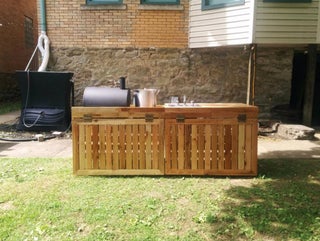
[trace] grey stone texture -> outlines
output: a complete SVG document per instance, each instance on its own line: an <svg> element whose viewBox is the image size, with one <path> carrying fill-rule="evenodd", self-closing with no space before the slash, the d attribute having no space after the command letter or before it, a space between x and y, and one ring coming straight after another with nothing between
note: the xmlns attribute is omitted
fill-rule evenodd
<svg viewBox="0 0 320 241"><path fill-rule="evenodd" d="M196 49L164 49L158 48L138 49L134 48L118 49L78 48L52 48L49 65L49 70L74 72L75 92L76 105L82 105L82 96L86 86L114 86L119 77L127 76L127 87L131 89L146 88L159 88L158 104L169 102L171 96L178 96L187 95L188 101L203 102L236 102L245 103L247 94L248 65L249 57L249 47L237 47L227 47ZM272 107L278 104L288 103L290 98L290 92L293 50L289 48L258 48L257 55L255 90L255 103L260 109L260 115L267 118Z"/></svg>
<svg viewBox="0 0 320 241"><path fill-rule="evenodd" d="M280 124L278 128L278 133L277 131L278 136L279 136L285 139L296 140L310 140L314 139L315 129L303 125L293 124Z"/></svg>

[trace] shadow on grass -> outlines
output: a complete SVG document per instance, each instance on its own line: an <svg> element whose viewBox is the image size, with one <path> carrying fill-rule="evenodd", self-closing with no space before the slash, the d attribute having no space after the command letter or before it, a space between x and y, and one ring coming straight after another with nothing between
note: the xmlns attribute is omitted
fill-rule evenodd
<svg viewBox="0 0 320 241"><path fill-rule="evenodd" d="M227 240L227 234L221 235L224 230L225 234L227 230L223 227L228 227L229 237L235 237L256 240L320 240L320 159L263 159L259 161L259 177L253 184L248 186L234 185L226 191L229 198L223 209L223 216L219 221L218 225L213 225L214 229L213 232L222 236Z"/></svg>

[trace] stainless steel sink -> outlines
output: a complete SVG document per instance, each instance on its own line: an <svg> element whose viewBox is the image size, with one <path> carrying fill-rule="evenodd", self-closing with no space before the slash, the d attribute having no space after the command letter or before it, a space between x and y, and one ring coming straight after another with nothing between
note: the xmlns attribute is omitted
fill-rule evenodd
<svg viewBox="0 0 320 241"><path fill-rule="evenodd" d="M166 103L165 102L164 107L175 107L179 108L192 107L199 107L201 106L197 103Z"/></svg>

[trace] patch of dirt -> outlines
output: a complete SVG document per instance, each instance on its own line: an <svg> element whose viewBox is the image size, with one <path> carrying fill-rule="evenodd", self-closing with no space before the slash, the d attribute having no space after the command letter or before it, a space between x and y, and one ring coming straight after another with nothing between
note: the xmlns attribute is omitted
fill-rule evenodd
<svg viewBox="0 0 320 241"><path fill-rule="evenodd" d="M0 123L0 141L16 141L20 142L27 141L34 141L39 140L39 136L45 140L47 139L51 139L56 137L63 138L67 138L67 139L71 138L71 132L72 131L68 130L64 132L54 132L46 131L48 132L41 131L43 132L37 131L39 132L33 131L24 131L18 130L19 117L15 120L10 122L2 123Z"/></svg>
<svg viewBox="0 0 320 241"><path fill-rule="evenodd" d="M14 209L16 207L14 206L12 201L9 201L7 202L0 203L0 210L3 211L9 211Z"/></svg>
<svg viewBox="0 0 320 241"><path fill-rule="evenodd" d="M248 188L252 187L252 183L253 184L251 179L244 179L246 178L242 179L241 178L237 179L239 178L235 179L231 178L230 180L230 184L234 186L248 187Z"/></svg>

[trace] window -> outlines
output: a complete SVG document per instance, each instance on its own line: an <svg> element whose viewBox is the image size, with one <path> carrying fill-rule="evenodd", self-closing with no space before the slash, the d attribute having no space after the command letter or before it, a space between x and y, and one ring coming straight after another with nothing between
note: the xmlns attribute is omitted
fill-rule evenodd
<svg viewBox="0 0 320 241"><path fill-rule="evenodd" d="M25 44L26 48L32 48L34 47L34 43L33 26L33 19L26 16L25 17L24 26L25 40Z"/></svg>
<svg viewBox="0 0 320 241"><path fill-rule="evenodd" d="M267 2L280 3L309 3L313 1L311 0L263 0L263 2Z"/></svg>
<svg viewBox="0 0 320 241"><path fill-rule="evenodd" d="M180 4L180 0L141 0L141 4Z"/></svg>
<svg viewBox="0 0 320 241"><path fill-rule="evenodd" d="M89 5L110 4L122 4L122 0L86 0L86 4Z"/></svg>
<svg viewBox="0 0 320 241"><path fill-rule="evenodd" d="M202 8L203 10L217 8L221 8L229 6L240 5L245 3L245 0L202 0Z"/></svg>

